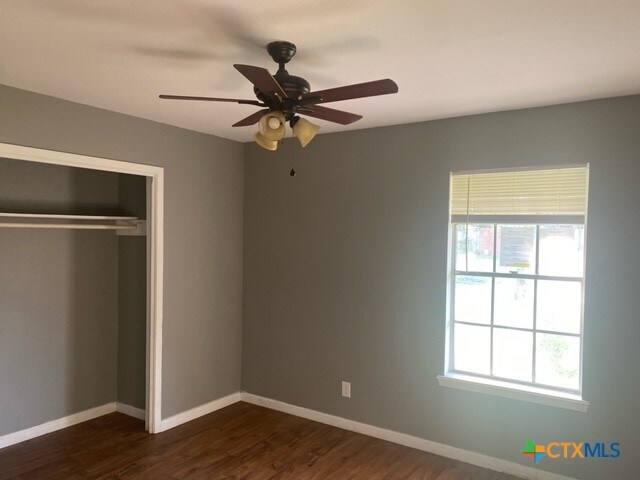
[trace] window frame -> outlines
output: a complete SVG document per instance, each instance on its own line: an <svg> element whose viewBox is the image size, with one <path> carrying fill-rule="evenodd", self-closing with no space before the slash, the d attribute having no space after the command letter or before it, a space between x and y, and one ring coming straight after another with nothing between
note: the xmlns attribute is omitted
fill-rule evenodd
<svg viewBox="0 0 640 480"><path fill-rule="evenodd" d="M446 333L444 375L437 375L438 383L443 386L492 394L586 412L589 404L583 397L584 319L587 237L587 213L585 204L585 215L449 215L448 230L449 234L447 263ZM546 334L579 338L579 373L577 389L536 383L536 354L537 334ZM583 231L582 276L543 275L539 274L540 258L540 228L546 225L582 225ZM537 300L538 280L579 282L581 295L580 308L580 328L579 333L538 329ZM498 225L535 225L535 268L533 273L505 273L496 271L498 233ZM494 374L494 333L498 328L510 331L525 331L531 333L532 343L532 352L531 381L500 377ZM531 279L533 283L533 307L531 328L524 328L495 324L495 284L497 278L520 279ZM492 271L456 270L457 244L456 225L489 224L493 227L493 236ZM457 275L467 275L491 279L491 316L488 324L455 321L455 283ZM489 362L489 375L455 369L454 329L457 323L488 328L490 333ZM587 168L586 194L588 195L588 176L589 164L580 166ZM449 191L451 200L451 186ZM485 173L489 171L476 172Z"/></svg>

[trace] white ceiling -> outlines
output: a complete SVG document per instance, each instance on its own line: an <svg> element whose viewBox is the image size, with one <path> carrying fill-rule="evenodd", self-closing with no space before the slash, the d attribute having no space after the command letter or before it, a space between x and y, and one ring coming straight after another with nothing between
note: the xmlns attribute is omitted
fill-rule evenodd
<svg viewBox="0 0 640 480"><path fill-rule="evenodd" d="M364 115L363 119L347 127L318 120L322 133L405 123L469 114L640 93L640 0L264 0L0 0L0 83L240 141L251 141L255 127L233 128L229 125L256 111L252 105L158 100L159 93L254 99L252 86L232 65L239 62L265 67L274 73L277 67L263 48L271 40L287 40L296 44L299 52L288 66L289 73L306 78L315 90L389 77L395 80L401 90L395 95L352 100L326 105Z"/></svg>

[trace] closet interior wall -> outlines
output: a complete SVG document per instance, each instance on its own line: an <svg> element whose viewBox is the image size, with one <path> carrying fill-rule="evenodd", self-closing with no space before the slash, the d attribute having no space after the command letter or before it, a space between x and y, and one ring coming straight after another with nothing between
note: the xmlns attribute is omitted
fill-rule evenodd
<svg viewBox="0 0 640 480"><path fill-rule="evenodd" d="M0 435L16 432L114 401L119 401L144 409L145 383L146 263L146 237L119 237L113 231L1 228L0 233ZM0 159L0 212L104 215L145 214L145 179L113 173L4 159Z"/></svg>
<svg viewBox="0 0 640 480"><path fill-rule="evenodd" d="M118 236L118 313L117 402L144 410L146 406L146 368L147 328L146 324L147 298L147 236ZM146 177L133 175L119 174L119 204L123 212L146 220Z"/></svg>

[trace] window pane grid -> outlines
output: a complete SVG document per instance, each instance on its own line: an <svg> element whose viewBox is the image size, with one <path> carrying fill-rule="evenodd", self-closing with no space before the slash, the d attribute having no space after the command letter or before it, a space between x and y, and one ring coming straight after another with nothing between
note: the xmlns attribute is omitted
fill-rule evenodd
<svg viewBox="0 0 640 480"><path fill-rule="evenodd" d="M532 333L550 334L553 335L571 337L575 338L579 338L582 336L580 334L537 329L530 328L532 329L518 327L514 327L495 325L489 325L469 322L461 321L455 321L456 324L475 326L483 326L488 328L508 330L518 331Z"/></svg>
<svg viewBox="0 0 640 480"><path fill-rule="evenodd" d="M452 224L453 230L452 320L451 350L451 371L524 385L575 393L581 391L582 307L583 277L555 275L540 275L541 233L540 224L530 226L534 231L507 225L512 228L508 231L503 224L480 225ZM580 293L578 333L566 330L567 324L561 322L540 324L540 301L551 303L552 297L540 297L539 281L545 281L547 290L558 290L558 286L575 284ZM455 300L456 290L458 277L464 277L468 283L482 283L480 279L490 280L490 322L468 321L456 317L456 306L465 305L468 312L476 305L477 296ZM480 361L485 367L477 367L460 353L456 354L456 325L465 326L484 338L488 330L488 358ZM477 265L478 255L486 255L489 246L480 234L483 229L494 234L491 243L491 265L485 265L493 271L481 271L469 270L470 263ZM501 307L503 314L509 313L506 318L512 317L516 309L526 316L518 322L530 325L496 324L496 303L510 298L510 303ZM464 251L464 265L455 262L462 244ZM518 363L530 370L530 376L517 369ZM502 294L497 300L497 280L501 280ZM511 251L503 251L505 238ZM477 238L470 238L473 229ZM544 369L545 375L540 375L540 368ZM567 312L560 309L560 317ZM547 305L545 312L552 310ZM505 279L516 280L507 283ZM482 370L488 366L488 373ZM459 270L460 265L467 270ZM496 342L499 333L500 343ZM578 362L576 366L576 351ZM499 257L502 265L498 264Z"/></svg>
<svg viewBox="0 0 640 480"><path fill-rule="evenodd" d="M491 368L490 372L493 377L494 373L494 354L493 356L494 347L493 343L494 337L493 333L494 333L495 305L495 276L493 276L492 279L491 306L491 340L490 363ZM493 224L493 236L492 259L492 272L496 272L497 253L497 224Z"/></svg>
<svg viewBox="0 0 640 480"><path fill-rule="evenodd" d="M487 272L477 271L472 271L454 270L454 275L463 275L483 277L500 278L513 278L537 280L543 280L575 282L582 282L584 277L572 277L558 276L540 275L520 273Z"/></svg>
<svg viewBox="0 0 640 480"><path fill-rule="evenodd" d="M532 365L532 382L536 384L536 368L535 368L537 357L537 336L535 332L537 329L537 317L538 295L538 281L537 278L534 282L534 286L533 319L533 327L534 331L533 335L532 356L533 354ZM535 261L535 274L539 276L540 240L540 226L536 224L536 241L535 248L536 246Z"/></svg>

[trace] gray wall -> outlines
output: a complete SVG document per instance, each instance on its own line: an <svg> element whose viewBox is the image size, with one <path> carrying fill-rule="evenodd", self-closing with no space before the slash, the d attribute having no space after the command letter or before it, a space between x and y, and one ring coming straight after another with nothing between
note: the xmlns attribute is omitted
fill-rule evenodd
<svg viewBox="0 0 640 480"><path fill-rule="evenodd" d="M147 346L146 337L147 287L147 238L143 236L118 236L118 364L117 377L117 401L141 409L146 409L146 358ZM146 219L146 177L131 175L119 175L119 203L123 213Z"/></svg>
<svg viewBox="0 0 640 480"><path fill-rule="evenodd" d="M0 142L5 142L165 167L165 253L162 417L167 417L234 392L240 388L241 366L243 147L238 143L161 124L7 87L0 85Z"/></svg>
<svg viewBox="0 0 640 480"><path fill-rule="evenodd" d="M638 206L640 202L640 96L630 97L319 136L304 151L295 145L297 177L290 178L291 143L272 154L251 143L245 146L243 389L249 392L512 461L531 465L520 453L529 437L540 443L555 441L618 441L623 445L620 459L568 460L543 460L541 468L583 479L636 478L640 465L636 451L640 417L636 414L640 391L637 370L640 360L639 284L640 274ZM591 162L584 346L584 397L592 403L587 414L515 400L439 387L435 375L443 373L449 172L459 170L575 163ZM340 380L352 381L352 400L340 398Z"/></svg>
<svg viewBox="0 0 640 480"><path fill-rule="evenodd" d="M118 288L118 241L113 232L33 230L29 229L0 229L0 435L19 430L113 401L116 395L116 356ZM56 213L118 213L118 176L114 174L0 159L0 211Z"/></svg>

